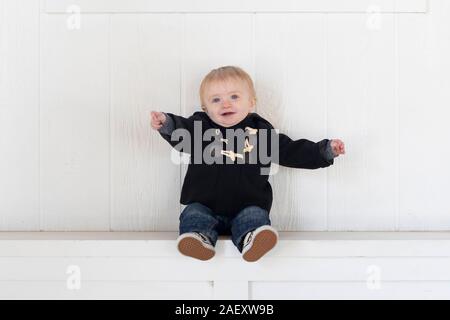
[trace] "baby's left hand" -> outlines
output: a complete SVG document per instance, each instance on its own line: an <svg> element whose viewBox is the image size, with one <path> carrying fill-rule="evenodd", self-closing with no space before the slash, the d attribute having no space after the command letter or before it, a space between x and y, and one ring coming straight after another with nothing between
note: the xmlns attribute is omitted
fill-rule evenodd
<svg viewBox="0 0 450 320"><path fill-rule="evenodd" d="M332 139L330 145L332 150L335 156L339 156L341 154L345 154L345 147L344 142L338 139Z"/></svg>

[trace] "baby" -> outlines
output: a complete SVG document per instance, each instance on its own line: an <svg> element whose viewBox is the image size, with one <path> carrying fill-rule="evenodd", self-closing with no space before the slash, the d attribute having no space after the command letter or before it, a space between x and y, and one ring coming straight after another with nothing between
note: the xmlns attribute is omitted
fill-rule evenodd
<svg viewBox="0 0 450 320"><path fill-rule="evenodd" d="M276 245L278 238L278 233L271 225L269 214L272 204L272 191L268 178L271 161L287 167L313 169L328 167L333 164L335 157L345 153L344 144L340 139L331 140L325 139L317 143L304 139L293 141L287 136L275 130L269 122L254 112L256 101L256 95L252 79L243 69L233 66L225 66L211 71L203 80L200 87L200 95L203 112L196 112L188 118L164 112L151 111L151 126L177 150L191 154L190 161L181 192L180 203L187 205L181 213L177 246L179 251L184 255L202 260L211 259L215 254L215 245L219 235L230 235L234 244L241 253L244 260L251 262L258 260Z"/></svg>

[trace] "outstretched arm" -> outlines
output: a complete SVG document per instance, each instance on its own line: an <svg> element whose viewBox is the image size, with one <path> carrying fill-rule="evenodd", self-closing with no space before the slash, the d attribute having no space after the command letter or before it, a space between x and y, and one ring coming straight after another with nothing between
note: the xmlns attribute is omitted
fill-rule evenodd
<svg viewBox="0 0 450 320"><path fill-rule="evenodd" d="M334 163L334 158L345 153L344 143L340 140L333 140L325 139L318 142L317 143L306 139L293 140L284 134L280 133L279 135L279 164L283 166L295 168L314 169L328 167Z"/></svg>
<svg viewBox="0 0 450 320"><path fill-rule="evenodd" d="M151 111L151 125L153 129L158 130L162 134L168 134L168 135L172 134L173 130L182 128L190 131L193 127L194 116L187 118L170 113Z"/></svg>
<svg viewBox="0 0 450 320"><path fill-rule="evenodd" d="M169 113L151 111L151 125L153 129L157 130L160 134L171 146L176 148L179 151L190 153L189 150L184 150L181 148L185 145L180 143L179 139L172 140L172 134L174 130L179 129L186 129L185 134L193 135L194 121L198 120L195 114L187 118ZM188 141L185 143L191 144L193 141Z"/></svg>

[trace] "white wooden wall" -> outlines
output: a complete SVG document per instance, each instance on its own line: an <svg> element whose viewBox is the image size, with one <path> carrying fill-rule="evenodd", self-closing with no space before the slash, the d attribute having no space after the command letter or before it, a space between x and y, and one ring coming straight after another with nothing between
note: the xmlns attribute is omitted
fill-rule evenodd
<svg viewBox="0 0 450 320"><path fill-rule="evenodd" d="M0 0L0 230L94 231L174 231L178 229L179 195L184 169L170 161L170 146L149 126L148 117L152 109L187 115L199 109L198 86L203 76L213 67L235 64L247 70L255 79L259 102L256 110L293 138L306 138L317 141L324 138L340 138L346 142L347 155L337 159L332 168L310 171L283 168L272 180L275 194L272 216L274 225L283 230L419 230L450 230L450 206L446 198L450 188L448 107L450 100L450 0L357 0L247 1L245 7L238 1L52 0ZM76 16L66 10L81 9L80 24L76 29Z"/></svg>

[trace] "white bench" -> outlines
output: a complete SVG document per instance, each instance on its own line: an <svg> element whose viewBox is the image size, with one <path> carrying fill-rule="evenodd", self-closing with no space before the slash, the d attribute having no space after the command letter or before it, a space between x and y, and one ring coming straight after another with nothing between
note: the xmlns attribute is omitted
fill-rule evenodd
<svg viewBox="0 0 450 320"><path fill-rule="evenodd" d="M278 246L266 256L256 263L244 262L229 238L220 238L216 247L216 257L205 262L181 256L176 249L176 232L0 232L0 299L53 299L129 298L144 299L338 299L355 298L359 299L426 298L450 299L450 232L281 232Z"/></svg>

